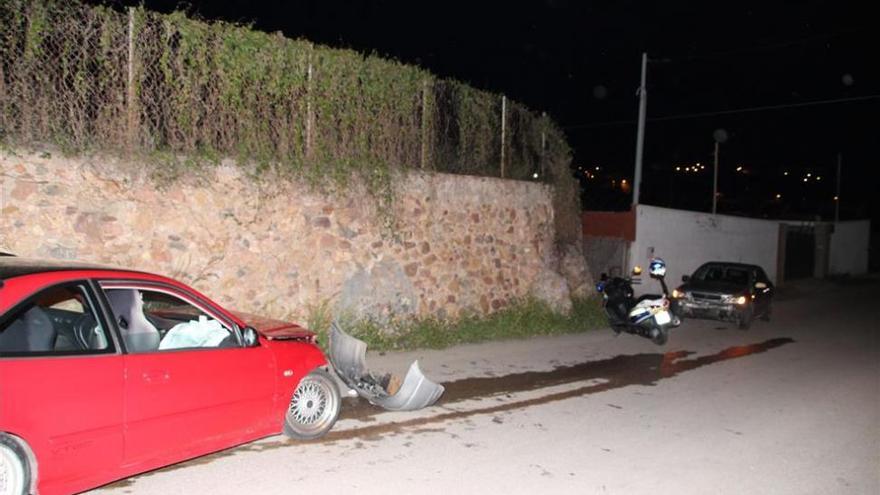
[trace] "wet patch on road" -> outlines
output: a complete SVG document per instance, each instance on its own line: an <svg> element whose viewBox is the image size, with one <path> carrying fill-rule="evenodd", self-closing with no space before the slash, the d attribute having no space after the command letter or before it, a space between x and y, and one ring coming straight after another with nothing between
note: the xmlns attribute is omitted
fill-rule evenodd
<svg viewBox="0 0 880 495"><path fill-rule="evenodd" d="M488 397L529 391L581 381L600 379L605 382L600 386L588 387L593 393L631 385L653 386L660 380L701 367L770 350L794 342L791 338L777 338L754 344L727 348L715 354L685 360L694 353L690 351L676 351L661 353L622 355L611 358L558 367L550 371L537 371L495 376L466 379L443 383L446 390L437 405L449 404L466 400L481 400ZM374 421L374 416L385 411L361 399L347 399L339 419L355 419L361 421ZM497 407L509 408L510 404L482 409L494 411Z"/></svg>
<svg viewBox="0 0 880 495"><path fill-rule="evenodd" d="M346 401L340 419L355 419L366 422L363 426L342 430L333 430L321 439L303 442L289 440L258 442L226 450L160 469L142 476L209 463L217 459L245 452L259 452L313 443L333 443L344 440L357 439L361 442L379 440L388 434L409 433L438 433L446 430L431 425L451 420L465 419L477 415L493 415L492 421L499 424L505 423L499 414L514 410L635 385L653 386L662 380L709 365L766 352L796 342L789 338L777 338L754 344L731 347L714 354L695 357L692 351L679 351L626 355L567 366L561 366L549 371L527 372L496 377L473 378L444 383L446 390L438 406L493 396L523 392L579 382L592 382L584 386L529 399L507 402L494 402L488 406L465 410L450 410L427 417L419 417L404 421L377 423L374 416L384 411L362 400L354 399ZM123 480L104 487L113 488L131 486L131 480Z"/></svg>
<svg viewBox="0 0 880 495"><path fill-rule="evenodd" d="M374 438L425 425L477 415L493 414L501 422L497 414L504 412L634 385L653 386L662 380L702 367L765 352L795 342L789 338L777 338L749 345L731 347L714 354L688 358L696 353L689 351L626 355L568 366L562 366L550 371L528 372L498 377L473 378L444 383L446 390L438 405L448 404L481 398L491 395L510 394L584 381L599 382L574 389L525 400L499 403L490 406L462 411L454 411L403 421L366 425L345 430L331 431L323 438L314 442L329 442L362 437L366 435ZM383 411L373 406L369 406L370 412L360 409L341 416L348 418L370 417Z"/></svg>

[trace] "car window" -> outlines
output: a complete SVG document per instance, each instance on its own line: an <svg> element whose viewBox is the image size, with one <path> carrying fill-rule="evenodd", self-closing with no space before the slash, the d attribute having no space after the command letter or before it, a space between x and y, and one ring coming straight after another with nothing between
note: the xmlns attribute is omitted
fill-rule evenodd
<svg viewBox="0 0 880 495"><path fill-rule="evenodd" d="M692 278L697 281L709 281L724 282L745 285L749 283L749 274L747 270L739 267L719 264L706 264L697 269Z"/></svg>
<svg viewBox="0 0 880 495"><path fill-rule="evenodd" d="M86 286L81 284L54 286L39 293L0 321L0 355L61 354L73 354L114 352L109 334L102 324Z"/></svg>
<svg viewBox="0 0 880 495"><path fill-rule="evenodd" d="M723 268L721 265L707 264L698 268L691 278L698 281L715 281L720 280L723 276Z"/></svg>
<svg viewBox="0 0 880 495"><path fill-rule="evenodd" d="M227 324L215 318L187 300L160 290L154 290L143 288L106 288L105 292L127 351L131 353L151 352L184 349L238 347L239 343L235 333Z"/></svg>
<svg viewBox="0 0 880 495"><path fill-rule="evenodd" d="M728 268L725 272L724 281L738 284L743 285L747 285L749 282L749 274L747 270L736 268Z"/></svg>

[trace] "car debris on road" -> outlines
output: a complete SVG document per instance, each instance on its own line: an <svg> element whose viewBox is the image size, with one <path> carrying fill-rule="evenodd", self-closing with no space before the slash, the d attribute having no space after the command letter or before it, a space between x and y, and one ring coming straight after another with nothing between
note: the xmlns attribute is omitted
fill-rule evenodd
<svg viewBox="0 0 880 495"><path fill-rule="evenodd" d="M408 411L420 409L434 404L444 392L444 387L428 379L422 372L417 361L412 362L402 384L395 375L376 375L368 370L365 358L367 346L364 342L344 332L335 320L331 327L329 358L337 374L345 384L371 403L392 411Z"/></svg>

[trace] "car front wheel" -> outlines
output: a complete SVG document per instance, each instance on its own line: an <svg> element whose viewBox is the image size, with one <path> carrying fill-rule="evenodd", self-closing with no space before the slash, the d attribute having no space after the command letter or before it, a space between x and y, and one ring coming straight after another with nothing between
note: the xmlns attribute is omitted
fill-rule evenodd
<svg viewBox="0 0 880 495"><path fill-rule="evenodd" d="M30 469L25 451L17 441L7 435L0 433L0 495L23 495L27 493L30 483Z"/></svg>
<svg viewBox="0 0 880 495"><path fill-rule="evenodd" d="M743 330L747 330L750 328L752 321L754 317L754 312L752 307L748 307L750 308L744 310L739 314L738 321L738 327Z"/></svg>
<svg viewBox="0 0 880 495"><path fill-rule="evenodd" d="M765 310L761 318L764 321L769 321L771 320L772 310L772 304L768 302Z"/></svg>
<svg viewBox="0 0 880 495"><path fill-rule="evenodd" d="M329 431L337 420L341 405L341 398L334 379L325 371L321 369L316 369L303 378L294 392L286 412L283 431L289 437L300 440L307 440L321 437Z"/></svg>

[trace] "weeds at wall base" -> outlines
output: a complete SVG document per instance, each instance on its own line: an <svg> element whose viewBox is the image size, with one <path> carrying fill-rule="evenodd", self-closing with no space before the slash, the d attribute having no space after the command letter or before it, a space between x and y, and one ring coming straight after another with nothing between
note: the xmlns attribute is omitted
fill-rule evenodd
<svg viewBox="0 0 880 495"><path fill-rule="evenodd" d="M372 351L427 349L441 349L457 345L499 340L516 339L545 335L558 335L584 332L604 327L607 323L599 301L596 297L573 299L573 308L568 316L554 311L545 303L532 299L525 299L494 313L484 316L466 316L454 321L428 318L397 322L385 326L371 322L360 322L344 325L347 332L365 342ZM307 319L310 329L318 334L319 343L325 351L329 351L329 330L332 319L329 314L329 306L321 305L312 311Z"/></svg>

